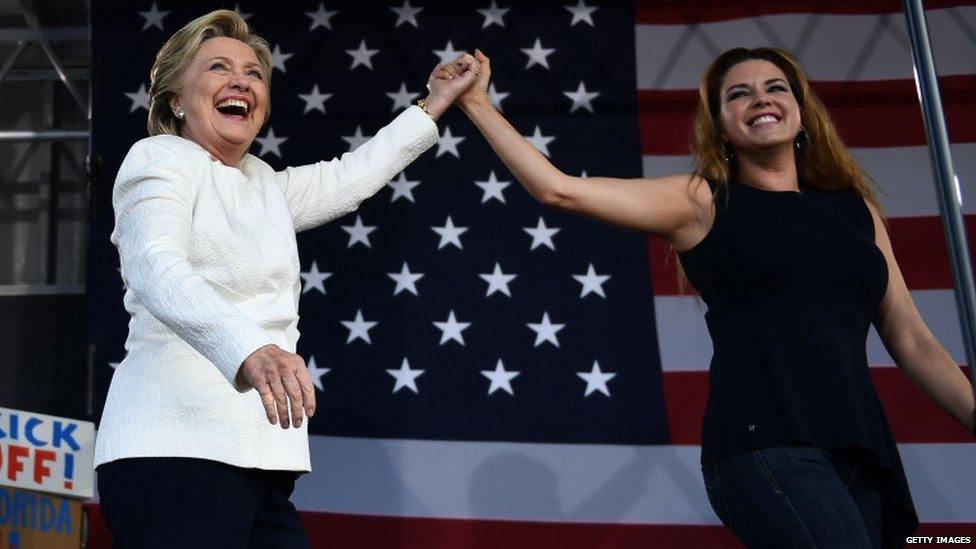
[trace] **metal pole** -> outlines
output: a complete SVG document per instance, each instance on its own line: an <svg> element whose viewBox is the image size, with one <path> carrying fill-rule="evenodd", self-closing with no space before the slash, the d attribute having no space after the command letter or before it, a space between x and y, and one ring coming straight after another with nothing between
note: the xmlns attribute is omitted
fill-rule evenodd
<svg viewBox="0 0 976 549"><path fill-rule="evenodd" d="M26 41L19 41L15 49L4 64L2 68L0 68L0 84L2 82L20 55L26 49L27 43Z"/></svg>
<svg viewBox="0 0 976 549"><path fill-rule="evenodd" d="M938 199L954 282L956 302L969 371L976 392L976 311L976 293L961 206L961 189L953 171L945 122L922 0L905 0L905 14L912 50L915 76L935 180Z"/></svg>
<svg viewBox="0 0 976 549"><path fill-rule="evenodd" d="M9 141L75 141L88 140L90 136L90 132L86 130L0 130L0 142Z"/></svg>
<svg viewBox="0 0 976 549"><path fill-rule="evenodd" d="M48 190L47 244L46 283L52 285L57 283L57 265L59 237L59 226L61 163L61 141L51 141L50 146L50 166ZM51 111L49 120L52 130L60 125L60 117L57 88L52 81L50 88Z"/></svg>

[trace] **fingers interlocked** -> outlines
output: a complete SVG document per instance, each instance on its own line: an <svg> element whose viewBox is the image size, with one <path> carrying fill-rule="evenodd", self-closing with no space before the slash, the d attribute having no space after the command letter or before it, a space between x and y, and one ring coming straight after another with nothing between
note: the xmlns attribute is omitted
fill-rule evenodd
<svg viewBox="0 0 976 549"><path fill-rule="evenodd" d="M479 71L478 62L472 54L463 53L450 62L438 65L433 72L436 78L449 80L457 78L468 72L473 70L476 75Z"/></svg>

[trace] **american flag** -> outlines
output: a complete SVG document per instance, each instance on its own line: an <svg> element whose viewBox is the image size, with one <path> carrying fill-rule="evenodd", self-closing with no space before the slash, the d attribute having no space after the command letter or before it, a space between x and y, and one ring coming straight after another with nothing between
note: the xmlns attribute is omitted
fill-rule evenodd
<svg viewBox="0 0 976 549"><path fill-rule="evenodd" d="M711 348L698 298L677 292L674 261L661 242L545 208L523 190L459 111L453 110L439 122L440 141L356 212L299 236L302 286L299 352L309 364L321 407L310 425L313 472L300 480L294 498L315 547L553 547L736 546L707 504L697 462ZM214 8L236 9L270 43L274 59L271 117L251 150L278 170L350 151L426 92L422 86L433 65L478 46L493 59L492 99L519 131L567 174L623 177L688 172L689 129L698 79L709 61L728 47L774 45L796 53L857 157L881 188L895 250L914 298L929 325L961 365L965 364L900 3L888 0L795 2L506 2L213 2L104 0L91 6L96 87L92 152L100 158L91 234L89 282L91 338L102 397L122 352L127 319L122 306L117 254L109 242L111 183L128 146L145 135L149 67L162 42L186 22ZM976 459L972 436L929 403L900 373L873 332L868 344L872 372L900 447L925 534L972 535L976 529L976 478L968 472ZM930 1L928 14L956 165L966 193L976 162L976 2ZM93 532L93 547L104 542L104 529Z"/></svg>

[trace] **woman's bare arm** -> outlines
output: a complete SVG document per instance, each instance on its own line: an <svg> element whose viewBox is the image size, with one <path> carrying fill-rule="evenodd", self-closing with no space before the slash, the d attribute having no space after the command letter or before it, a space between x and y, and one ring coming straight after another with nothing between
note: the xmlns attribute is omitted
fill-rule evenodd
<svg viewBox="0 0 976 549"><path fill-rule="evenodd" d="M889 273L888 287L881 304L875 325L886 348L902 371L931 399L950 415L972 431L975 404L972 386L955 361L933 335L916 308L894 256L886 229L878 211L868 203L874 222L877 245L885 256Z"/></svg>
<svg viewBox="0 0 976 549"><path fill-rule="evenodd" d="M488 98L487 89L490 76L490 61L479 50L475 56L480 65L479 78L468 92L459 97L458 104L485 137L499 157L530 194L549 206L576 213L622 228L644 232L663 237L681 250L698 243L710 227L712 209L712 196L708 185L700 178L685 174L651 179L624 179L600 177L585 178L569 176L555 167L496 110Z"/></svg>

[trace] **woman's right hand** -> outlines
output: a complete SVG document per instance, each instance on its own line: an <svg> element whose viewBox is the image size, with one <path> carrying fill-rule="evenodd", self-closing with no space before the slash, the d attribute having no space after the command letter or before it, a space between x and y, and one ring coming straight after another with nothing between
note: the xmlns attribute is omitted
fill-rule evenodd
<svg viewBox="0 0 976 549"><path fill-rule="evenodd" d="M270 344L257 349L244 360L237 375L258 391L269 422L273 425L279 422L283 429L287 429L292 422L297 429L302 425L303 412L309 417L313 417L316 407L315 390L304 360L301 356L285 351L276 345ZM292 421L289 421L289 408Z"/></svg>
<svg viewBox="0 0 976 549"><path fill-rule="evenodd" d="M457 97L469 89L477 76L477 63L474 57L469 54L462 54L449 63L435 66L427 82L427 88L430 92L426 99L427 112L436 122L445 111L456 102Z"/></svg>
<svg viewBox="0 0 976 549"><path fill-rule="evenodd" d="M468 106L483 102L491 103L488 93L491 72L490 61L488 57L477 48L474 55L476 61L479 63L478 74L475 81L467 91L459 96L455 102L463 109Z"/></svg>

